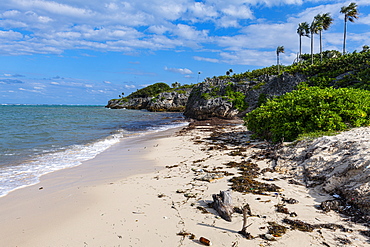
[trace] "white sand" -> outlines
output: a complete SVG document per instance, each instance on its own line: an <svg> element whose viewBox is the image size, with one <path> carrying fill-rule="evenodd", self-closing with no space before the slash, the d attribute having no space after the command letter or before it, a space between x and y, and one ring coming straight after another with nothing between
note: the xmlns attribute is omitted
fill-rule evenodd
<svg viewBox="0 0 370 247"><path fill-rule="evenodd" d="M210 132L202 127L175 137L171 131L144 138L134 138L127 142L120 143L95 158L78 167L57 172L44 176L39 184L15 191L0 199L0 246L36 247L61 246L200 246L199 238L204 237L210 240L214 246L323 246L341 246L337 237L349 240L353 243L345 246L368 246L367 239L356 231L365 227L347 222L335 212L325 214L314 206L331 197L297 185L290 185L284 178L274 182L285 190L281 193L264 196L232 192L234 206L241 207L248 202L253 214L261 217L249 217L247 231L258 238L248 240L238 233L242 226L242 215L234 213L232 223L221 219L213 209L207 207L207 203L212 202L212 194L229 189L228 180L231 176L210 182L195 180L203 176L200 169L211 170L215 167L221 167L229 161L241 161L243 157L226 155L232 150L211 150L203 143L193 143L207 137ZM268 222L273 221L280 223L288 215L276 212L274 205L280 202L283 195L287 198L291 197L299 201L299 204L285 205L289 210L297 213L298 217L290 219L299 219L312 224L325 223L335 223L353 229L353 233L322 229L308 233L295 230L290 230L276 241L268 241L256 236L267 233ZM176 235L182 231L195 234L194 240ZM264 178L282 178L280 173L265 173ZM245 153L248 157L259 149L249 148ZM244 131L242 125L232 128L233 132ZM203 215L197 206L203 206L209 213ZM270 165L263 161L255 161L263 168ZM237 173L235 169L225 169L221 170ZM164 166L175 166L168 169Z"/></svg>

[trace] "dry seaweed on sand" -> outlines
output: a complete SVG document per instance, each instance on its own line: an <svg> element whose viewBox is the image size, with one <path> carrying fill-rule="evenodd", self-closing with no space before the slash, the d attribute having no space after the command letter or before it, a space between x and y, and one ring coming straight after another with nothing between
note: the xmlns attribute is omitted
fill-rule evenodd
<svg viewBox="0 0 370 247"><path fill-rule="evenodd" d="M312 232L315 228L314 226L308 223L306 223L300 220L291 220L287 218L285 218L284 220L283 218L283 223L289 224L293 230L299 230L305 232Z"/></svg>
<svg viewBox="0 0 370 247"><path fill-rule="evenodd" d="M282 213L286 214L290 214L289 209L288 211L288 207L287 209L284 204L277 204L276 206L275 204L276 210L276 211Z"/></svg>
<svg viewBox="0 0 370 247"><path fill-rule="evenodd" d="M274 236L275 237L280 237L286 233L287 229L286 227L276 223L277 222L268 222L269 226L268 227L268 234L270 234Z"/></svg>
<svg viewBox="0 0 370 247"><path fill-rule="evenodd" d="M265 192L278 192L282 189L274 184L264 183L254 180L256 178L260 175L260 169L257 164L245 161L239 163L235 162L230 162L224 165L230 168L237 168L242 176L234 177L228 181L232 183L231 188L236 191L243 193L263 194Z"/></svg>
<svg viewBox="0 0 370 247"><path fill-rule="evenodd" d="M249 176L255 178L260 174L259 170L260 170L259 166L257 164L245 161L243 161L239 163L235 162L230 162L224 165L229 168L236 168L240 171L239 173L244 176Z"/></svg>
<svg viewBox="0 0 370 247"><path fill-rule="evenodd" d="M241 176L237 177L234 177L229 180L232 183L231 188L236 191L243 193L262 194L266 192L278 192L282 189L274 184L272 184L262 183L255 180L248 176Z"/></svg>

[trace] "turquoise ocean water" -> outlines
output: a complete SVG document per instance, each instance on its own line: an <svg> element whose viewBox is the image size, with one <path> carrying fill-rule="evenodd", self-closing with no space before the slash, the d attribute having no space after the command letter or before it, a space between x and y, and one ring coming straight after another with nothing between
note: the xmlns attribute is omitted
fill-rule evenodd
<svg viewBox="0 0 370 247"><path fill-rule="evenodd" d="M146 111L130 110L118 110L108 109L101 106L69 106L33 105L0 105L0 196L4 196L12 190L37 183L42 175L62 169L80 165L83 161L91 159L122 139L135 135L144 135L148 133L186 125L180 113L154 113Z"/></svg>

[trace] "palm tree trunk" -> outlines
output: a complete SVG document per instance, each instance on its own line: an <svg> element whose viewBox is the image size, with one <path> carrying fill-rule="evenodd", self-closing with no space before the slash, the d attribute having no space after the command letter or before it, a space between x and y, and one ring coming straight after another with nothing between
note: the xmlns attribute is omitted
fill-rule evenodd
<svg viewBox="0 0 370 247"><path fill-rule="evenodd" d="M298 61L300 62L301 61L302 47L302 38L301 40L302 36L300 34L299 38L300 38L299 42L300 40L299 47L300 45L299 50L299 56Z"/></svg>
<svg viewBox="0 0 370 247"><path fill-rule="evenodd" d="M322 63L322 32L320 29L320 60Z"/></svg>
<svg viewBox="0 0 370 247"><path fill-rule="evenodd" d="M313 56L314 58L313 54L314 42L314 35L312 32L311 37L311 62L313 65Z"/></svg>
<svg viewBox="0 0 370 247"><path fill-rule="evenodd" d="M347 23L347 17L345 16L344 31L343 47L343 56L346 52L346 37Z"/></svg>
<svg viewBox="0 0 370 247"><path fill-rule="evenodd" d="M280 74L280 70L279 59L279 53L277 53L277 60L278 72L278 76Z"/></svg>

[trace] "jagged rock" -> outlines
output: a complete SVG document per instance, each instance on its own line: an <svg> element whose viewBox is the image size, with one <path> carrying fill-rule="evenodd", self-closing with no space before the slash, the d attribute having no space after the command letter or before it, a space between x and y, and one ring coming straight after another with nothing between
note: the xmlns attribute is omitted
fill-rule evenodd
<svg viewBox="0 0 370 247"><path fill-rule="evenodd" d="M160 93L156 97L136 98L130 98L114 99L109 101L106 107L113 109L133 109L138 110L145 109L151 111L158 111L179 112L183 112L189 96L191 89L184 89L186 90L168 92Z"/></svg>
<svg viewBox="0 0 370 247"><path fill-rule="evenodd" d="M146 109L150 111L161 111L184 112L185 117L201 120L209 119L214 117L228 119L233 119L243 117L245 113L253 110L258 106L262 98L271 98L282 95L295 89L299 83L307 79L303 76L298 74L294 75L283 73L281 76L275 76L264 75L252 80L237 80L231 77L226 79L214 78L209 78L192 88L188 88L174 91L161 93L155 97L137 98L126 98L110 100L106 107L114 109ZM238 110L229 96L230 89L234 92L239 92L245 95L245 102L248 106L246 110L242 111Z"/></svg>
<svg viewBox="0 0 370 247"><path fill-rule="evenodd" d="M243 80L235 81L231 78L225 79L214 78L206 80L192 89L184 114L186 117L199 120L203 120L215 117L231 119L242 117L247 113L255 109L259 104L262 98L271 98L282 95L295 89L299 83L307 79L301 74L291 75L286 72L279 76L274 76L264 75L254 80ZM237 110L232 101L227 95L227 89L231 87L234 92L240 92L246 96L245 101L249 107L246 110L242 111Z"/></svg>

